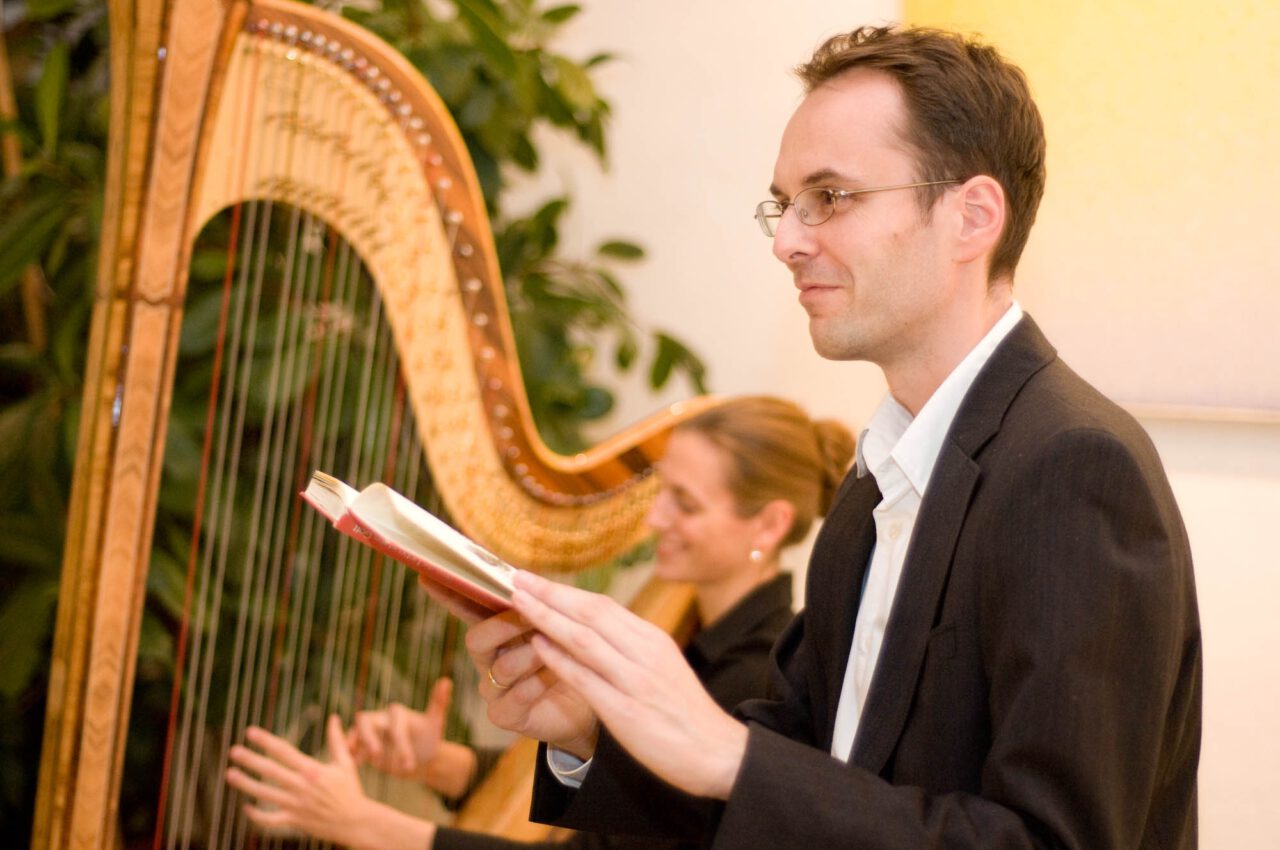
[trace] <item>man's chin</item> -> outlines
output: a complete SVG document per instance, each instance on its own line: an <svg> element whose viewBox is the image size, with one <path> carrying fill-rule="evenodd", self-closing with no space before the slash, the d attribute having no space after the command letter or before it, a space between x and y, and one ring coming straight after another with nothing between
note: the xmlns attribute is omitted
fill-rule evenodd
<svg viewBox="0 0 1280 850"><path fill-rule="evenodd" d="M849 340L842 338L835 338L819 319L811 318L809 325L811 340L815 352L824 359L836 361L845 361L858 359L856 348Z"/></svg>

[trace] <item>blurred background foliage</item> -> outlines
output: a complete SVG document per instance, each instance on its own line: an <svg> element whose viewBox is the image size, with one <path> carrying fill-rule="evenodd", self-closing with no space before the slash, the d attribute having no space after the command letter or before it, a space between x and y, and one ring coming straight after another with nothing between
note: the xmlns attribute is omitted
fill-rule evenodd
<svg viewBox="0 0 1280 850"><path fill-rule="evenodd" d="M107 6L102 0L4 0L0 64L0 127L4 179L0 186L0 482L0 715L0 821L12 846L26 846L36 782L47 671L93 297L107 153L109 72ZM587 257L564 257L559 250L559 229L571 199L549 197L530 215L513 215L502 205L512 173L538 169L537 129L550 126L571 135L606 162L609 104L597 93L591 74L612 57L604 53L579 61L553 51L554 37L581 7L520 0L391 0L340 11L398 48L436 88L458 123L479 174L493 224L527 390L539 431L554 450L568 453L585 446L584 427L608 414L613 405L610 374L644 367L655 390L681 374L696 392L705 392L705 370L699 358L677 338L639 325L629 312L619 270L644 258L643 248L623 238L604 241ZM174 568L151 571L138 668L139 689L159 692L172 664L172 628L183 601ZM184 434L171 433L170 452Z"/></svg>

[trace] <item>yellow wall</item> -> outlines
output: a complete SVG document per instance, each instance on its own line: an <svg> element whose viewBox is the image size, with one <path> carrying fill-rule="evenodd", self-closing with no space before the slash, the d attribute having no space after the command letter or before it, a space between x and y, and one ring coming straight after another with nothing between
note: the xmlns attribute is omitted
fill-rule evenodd
<svg viewBox="0 0 1280 850"><path fill-rule="evenodd" d="M1009 0L905 0L905 20L980 33L1026 71L1046 122L1049 145L1049 187L1018 278L1017 294L1057 344L1065 359L1115 398L1133 405L1204 406L1280 413L1280 3L1270 0L1216 4L1144 0L1037 3Z"/></svg>

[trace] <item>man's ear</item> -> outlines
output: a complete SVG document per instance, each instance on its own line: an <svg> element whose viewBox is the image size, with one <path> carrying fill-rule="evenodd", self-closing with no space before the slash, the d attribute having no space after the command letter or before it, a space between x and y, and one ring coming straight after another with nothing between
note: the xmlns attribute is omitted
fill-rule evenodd
<svg viewBox="0 0 1280 850"><path fill-rule="evenodd" d="M960 226L956 236L956 259L962 262L972 262L985 256L989 258L994 252L1003 230L1006 211L1006 200L1004 190L996 180L986 175L977 175L964 182L959 189L956 201L959 205Z"/></svg>

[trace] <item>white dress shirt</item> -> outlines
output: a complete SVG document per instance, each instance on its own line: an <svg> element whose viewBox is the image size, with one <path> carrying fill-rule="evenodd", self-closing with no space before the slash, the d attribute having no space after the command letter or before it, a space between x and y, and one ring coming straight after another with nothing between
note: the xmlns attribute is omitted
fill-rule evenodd
<svg viewBox="0 0 1280 850"><path fill-rule="evenodd" d="M919 509L942 444L966 393L997 346L1020 320L1023 312L1016 301L934 392L915 418L889 394L884 398L860 436L857 446L857 476L873 475L883 498L873 511L876 539L866 574L833 732L831 755L848 761L873 677Z"/></svg>

